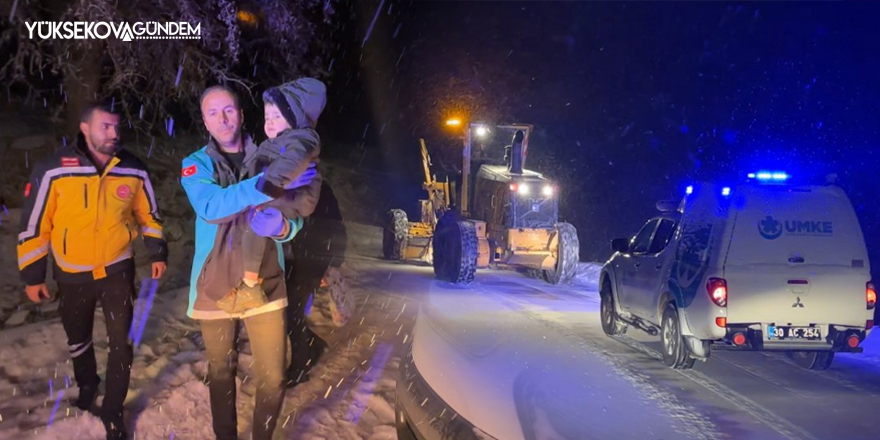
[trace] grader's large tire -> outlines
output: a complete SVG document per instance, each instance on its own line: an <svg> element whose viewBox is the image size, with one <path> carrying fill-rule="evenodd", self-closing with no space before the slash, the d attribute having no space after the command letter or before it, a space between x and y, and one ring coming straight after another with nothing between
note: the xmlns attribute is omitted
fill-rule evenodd
<svg viewBox="0 0 880 440"><path fill-rule="evenodd" d="M403 259L405 250L407 245L409 224L405 211L398 209L390 209L388 213L383 235L383 254L386 259L398 261Z"/></svg>
<svg viewBox="0 0 880 440"><path fill-rule="evenodd" d="M576 273L579 260L579 242L576 230L574 226L568 223L557 223L556 228L559 234L559 243L557 263L555 268L543 271L544 279L551 284L570 284Z"/></svg>
<svg viewBox="0 0 880 440"><path fill-rule="evenodd" d="M475 277L477 254L477 241L475 228L473 223L465 220L461 220L453 213L448 213L438 222L433 239L433 264L435 275L438 279L456 284L468 284L473 282Z"/></svg>

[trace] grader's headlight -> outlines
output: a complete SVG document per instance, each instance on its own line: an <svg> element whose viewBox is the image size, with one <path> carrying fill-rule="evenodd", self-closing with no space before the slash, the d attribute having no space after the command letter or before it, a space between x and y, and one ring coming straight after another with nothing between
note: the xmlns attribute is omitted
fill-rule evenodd
<svg viewBox="0 0 880 440"><path fill-rule="evenodd" d="M554 188L550 185L545 185L542 190L542 195L546 197L552 197L554 193Z"/></svg>

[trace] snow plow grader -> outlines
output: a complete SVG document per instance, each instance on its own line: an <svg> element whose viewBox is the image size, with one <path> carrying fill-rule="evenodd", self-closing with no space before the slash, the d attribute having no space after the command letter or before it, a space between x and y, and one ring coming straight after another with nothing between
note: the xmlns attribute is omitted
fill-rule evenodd
<svg viewBox="0 0 880 440"><path fill-rule="evenodd" d="M541 174L523 168L531 125L500 125L491 129L483 124L469 124L465 127L462 176L459 194L453 199L454 182L439 182L430 173L430 161L425 143L421 141L425 180L423 187L428 192L428 200L421 200L421 221L409 223L404 210L390 209L384 232L383 244L386 259L407 260L432 263L437 279L456 284L468 284L474 281L476 268L513 268L538 273L550 284L569 283L577 271L579 244L576 230L571 224L558 222L558 188ZM491 140L504 136L505 132L513 135L510 145L493 145ZM476 137L476 148L472 148Z"/></svg>
<svg viewBox="0 0 880 440"><path fill-rule="evenodd" d="M422 161L425 178L422 187L428 193L428 198L420 201L420 222L409 222L405 211L401 209L391 209L388 213L388 218L384 229L383 242L383 252L386 259L418 261L431 263L433 259L432 246L432 237L439 218L443 217L450 207L450 183L447 178L445 182L437 181L436 176L432 176L430 170L430 159L424 139L420 139Z"/></svg>

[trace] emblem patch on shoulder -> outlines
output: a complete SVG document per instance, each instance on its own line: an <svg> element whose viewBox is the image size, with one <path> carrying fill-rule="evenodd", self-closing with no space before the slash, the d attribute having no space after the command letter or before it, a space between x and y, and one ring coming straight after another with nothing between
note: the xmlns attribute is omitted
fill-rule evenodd
<svg viewBox="0 0 880 440"><path fill-rule="evenodd" d="M131 190L129 186L127 185L121 185L117 187L116 192L117 196L122 199L128 199L131 194Z"/></svg>
<svg viewBox="0 0 880 440"><path fill-rule="evenodd" d="M62 167L76 167L80 166L80 163L79 158L75 157L62 157L61 162Z"/></svg>

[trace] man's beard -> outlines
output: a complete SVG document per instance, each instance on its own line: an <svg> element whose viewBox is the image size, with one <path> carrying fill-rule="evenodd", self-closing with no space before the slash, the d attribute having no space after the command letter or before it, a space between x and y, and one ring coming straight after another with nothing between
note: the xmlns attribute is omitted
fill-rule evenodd
<svg viewBox="0 0 880 440"><path fill-rule="evenodd" d="M115 154L118 149L119 143L109 146L105 144L105 145L96 148L96 150L102 154L109 155L111 155Z"/></svg>
<svg viewBox="0 0 880 440"><path fill-rule="evenodd" d="M238 139L239 139L241 134L240 129L236 129L235 127L232 127L227 130L224 130L226 136L228 136L230 142L234 142Z"/></svg>

